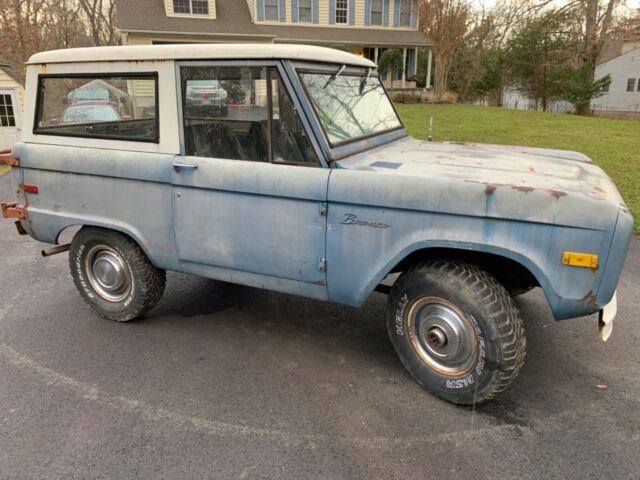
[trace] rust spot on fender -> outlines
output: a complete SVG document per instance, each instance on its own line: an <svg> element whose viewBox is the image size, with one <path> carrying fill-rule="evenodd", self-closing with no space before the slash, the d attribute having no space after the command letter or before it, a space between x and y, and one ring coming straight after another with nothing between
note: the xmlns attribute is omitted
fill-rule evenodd
<svg viewBox="0 0 640 480"><path fill-rule="evenodd" d="M529 170L532 173L536 173L536 171L534 167L532 165L531 167L530 165Z"/></svg>
<svg viewBox="0 0 640 480"><path fill-rule="evenodd" d="M598 309L597 300L596 296L592 290L591 290L581 299L586 302L587 306L592 310L596 310Z"/></svg>
<svg viewBox="0 0 640 480"><path fill-rule="evenodd" d="M490 196L496 191L497 187L497 186L489 184L488 184L485 189L485 194L488 196Z"/></svg>
<svg viewBox="0 0 640 480"><path fill-rule="evenodd" d="M521 186L512 186L511 188L522 192L527 193L531 192L535 190L533 187Z"/></svg>

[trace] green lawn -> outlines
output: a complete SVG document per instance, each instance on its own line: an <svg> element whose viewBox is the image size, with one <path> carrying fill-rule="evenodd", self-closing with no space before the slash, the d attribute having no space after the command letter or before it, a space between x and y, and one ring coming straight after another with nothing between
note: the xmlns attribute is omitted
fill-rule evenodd
<svg viewBox="0 0 640 480"><path fill-rule="evenodd" d="M634 215L636 232L640 233L640 121L617 120L560 114L554 114L465 105L454 105L398 104L397 108L410 134L416 138L427 139L430 114L434 117L433 137L435 141L450 140L553 148L579 151L589 156L611 176Z"/></svg>

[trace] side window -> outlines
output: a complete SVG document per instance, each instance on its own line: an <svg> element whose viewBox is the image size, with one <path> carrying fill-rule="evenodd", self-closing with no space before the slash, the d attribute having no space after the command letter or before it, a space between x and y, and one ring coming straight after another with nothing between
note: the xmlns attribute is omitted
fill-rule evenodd
<svg viewBox="0 0 640 480"><path fill-rule="evenodd" d="M277 70L273 69L271 78L273 95L272 106L272 137L273 159L274 163L291 163L316 166L320 163L308 138L292 101L284 86Z"/></svg>
<svg viewBox="0 0 640 480"><path fill-rule="evenodd" d="M186 67L181 69L182 84L185 155L268 162L268 114L267 69L260 67Z"/></svg>
<svg viewBox="0 0 640 480"><path fill-rule="evenodd" d="M121 76L84 76L54 77L40 76L39 81L36 122L33 133L40 134L101 138L139 141L158 142L157 89L157 78L155 74L142 74Z"/></svg>
<svg viewBox="0 0 640 480"><path fill-rule="evenodd" d="M156 74L142 74L133 76L106 76L40 77L38 91L38 108L34 132L49 135L58 135L140 141L145 142L158 142L158 115L156 107L158 82Z"/></svg>
<svg viewBox="0 0 640 480"><path fill-rule="evenodd" d="M284 87L276 69L264 67L213 67L185 67L181 68L185 154L193 156L265 162L302 164L320 166L319 162L303 128L293 104Z"/></svg>

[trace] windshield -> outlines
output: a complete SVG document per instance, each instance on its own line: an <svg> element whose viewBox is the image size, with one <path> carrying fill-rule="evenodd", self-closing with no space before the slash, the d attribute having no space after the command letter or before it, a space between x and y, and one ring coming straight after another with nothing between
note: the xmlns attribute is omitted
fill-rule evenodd
<svg viewBox="0 0 640 480"><path fill-rule="evenodd" d="M378 77L367 77L344 73L337 75L337 69L335 73L317 73L301 72L300 76L331 144L334 145L403 127Z"/></svg>

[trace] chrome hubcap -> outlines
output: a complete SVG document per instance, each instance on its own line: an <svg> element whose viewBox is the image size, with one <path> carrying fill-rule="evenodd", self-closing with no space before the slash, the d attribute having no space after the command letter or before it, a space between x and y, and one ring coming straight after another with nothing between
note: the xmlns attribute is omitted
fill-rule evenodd
<svg viewBox="0 0 640 480"><path fill-rule="evenodd" d="M411 342L420 356L428 365L446 375L462 375L471 369L475 361L477 352L477 338L473 327L470 318L447 300L437 297L424 297L413 305L409 314L409 331Z"/></svg>
<svg viewBox="0 0 640 480"><path fill-rule="evenodd" d="M111 302L119 302L125 299L131 291L132 281L130 272L121 256L113 249L104 245L99 245L90 249L85 258L85 269L89 283L95 292L104 299Z"/></svg>

